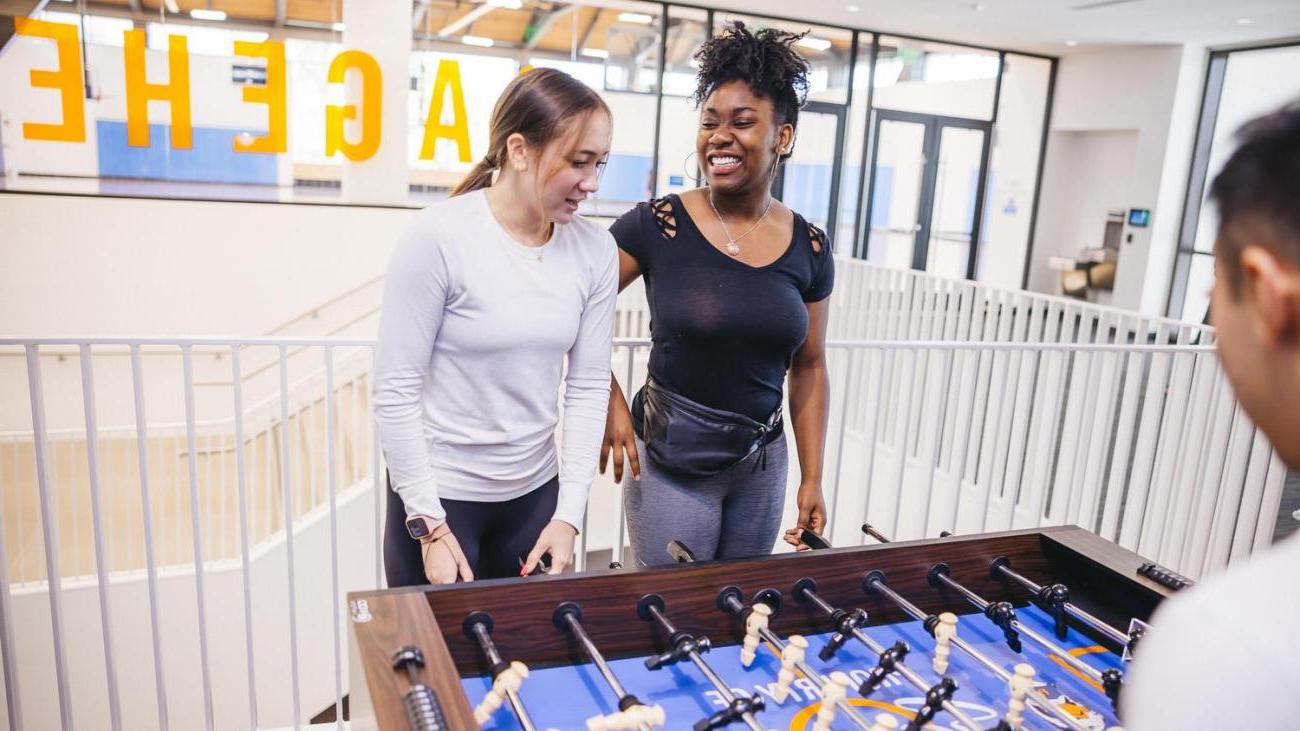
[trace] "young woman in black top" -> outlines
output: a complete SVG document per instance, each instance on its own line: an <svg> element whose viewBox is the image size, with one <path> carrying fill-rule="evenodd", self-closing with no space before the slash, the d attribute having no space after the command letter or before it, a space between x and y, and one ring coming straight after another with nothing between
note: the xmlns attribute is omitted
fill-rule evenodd
<svg viewBox="0 0 1300 731"><path fill-rule="evenodd" d="M827 523L821 483L829 391L824 345L833 271L832 246L824 233L770 195L776 168L790 156L795 141L798 113L806 94L808 65L791 47L802 36L766 28L753 33L737 22L719 36L705 42L695 56L700 68L695 98L701 112L696 148L707 186L638 205L610 228L620 248L620 288L643 275L651 314L652 345L648 381L631 408L614 380L601 459L602 472L612 456L616 480L621 480L625 458L634 478L623 490L637 560L648 566L668 561L666 542L681 539L701 560L770 553L779 531L786 485L785 441L782 426L783 384L788 370L790 415L797 443L800 473L797 526L786 531L785 540L801 548L799 529L821 532Z"/></svg>

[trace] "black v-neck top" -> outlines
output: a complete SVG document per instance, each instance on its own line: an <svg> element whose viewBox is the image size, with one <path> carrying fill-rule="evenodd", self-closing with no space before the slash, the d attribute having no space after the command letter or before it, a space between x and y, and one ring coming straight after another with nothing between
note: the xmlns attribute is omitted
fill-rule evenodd
<svg viewBox="0 0 1300 731"><path fill-rule="evenodd" d="M782 402L784 380L794 354L806 339L809 324L806 303L823 300L832 292L834 275L832 248L826 235L795 212L792 239L783 254L767 266L754 267L737 260L712 245L696 227L677 194L639 204L610 227L619 247L636 259L644 279L651 318L652 348L649 361L649 375L668 389L704 405L746 415L761 422Z"/></svg>

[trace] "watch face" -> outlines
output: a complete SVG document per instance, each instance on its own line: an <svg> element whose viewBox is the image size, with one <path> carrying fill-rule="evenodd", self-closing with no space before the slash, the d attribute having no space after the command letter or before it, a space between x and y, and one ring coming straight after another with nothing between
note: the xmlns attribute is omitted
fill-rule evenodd
<svg viewBox="0 0 1300 731"><path fill-rule="evenodd" d="M414 539L422 538L430 534L426 521L421 517L417 516L408 519L406 523L409 535Z"/></svg>

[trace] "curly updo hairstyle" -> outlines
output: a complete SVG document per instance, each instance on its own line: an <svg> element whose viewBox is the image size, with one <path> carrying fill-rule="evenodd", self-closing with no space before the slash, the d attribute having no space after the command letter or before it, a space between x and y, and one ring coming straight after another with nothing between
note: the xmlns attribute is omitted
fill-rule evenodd
<svg viewBox="0 0 1300 731"><path fill-rule="evenodd" d="M756 96L772 101L779 124L789 123L797 128L798 114L806 99L809 86L809 63L792 48L807 33L794 33L771 28L762 28L752 33L741 21L733 21L718 35L705 41L693 56L699 66L696 88L692 98L698 107L720 86L733 81L744 81ZM792 154L788 152L780 157L785 160Z"/></svg>

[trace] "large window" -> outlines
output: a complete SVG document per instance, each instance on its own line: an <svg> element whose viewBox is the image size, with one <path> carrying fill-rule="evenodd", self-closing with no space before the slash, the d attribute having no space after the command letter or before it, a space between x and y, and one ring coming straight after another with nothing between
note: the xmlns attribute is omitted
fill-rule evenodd
<svg viewBox="0 0 1300 731"><path fill-rule="evenodd" d="M1217 212L1206 199L1210 184L1236 147L1235 134L1243 123L1300 98L1300 45L1215 53L1211 57L1196 148L1180 234L1168 310L1171 317L1202 322L1208 315L1209 295L1214 279L1213 245L1218 226Z"/></svg>
<svg viewBox="0 0 1300 731"><path fill-rule="evenodd" d="M36 18L63 26L32 28L11 40L0 62L0 190L47 190L141 196L422 206L445 195L487 151L487 133L495 101L511 79L531 66L560 68L599 92L615 115L612 150L598 195L584 202L584 214L613 218L649 197L698 187L694 54L705 39L732 21L805 33L797 49L811 64L810 88L793 154L774 185L781 199L830 233L837 251L900 266L915 265L907 247L870 249L865 242L874 220L889 213L883 204L871 214L871 181L881 202L907 180L899 147L877 139L910 130L903 124L880 126L881 113L943 116L930 142L942 164L924 223L946 247L935 246L932 269L962 275L978 253L978 274L1004 285L1023 256L1033 209L1051 59L844 28L638 0L412 0L412 15L385 22L410 30L409 52L383 47L388 34L372 25L377 9L361 0L261 3L214 0L206 4L227 16L169 14L152 2L133 12L128 3L56 4ZM380 180L394 184L378 195L357 197L353 193ZM979 212L971 191L989 189ZM888 170L871 175L873 153ZM79 109L82 130L63 115ZM172 73L183 71L185 84L173 84ZM48 72L34 87L31 71Z"/></svg>

